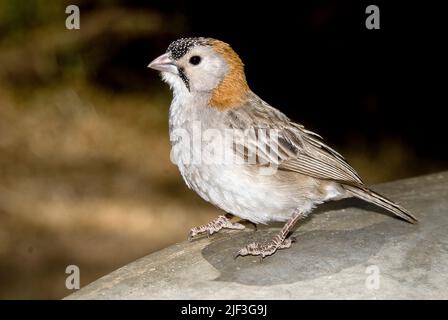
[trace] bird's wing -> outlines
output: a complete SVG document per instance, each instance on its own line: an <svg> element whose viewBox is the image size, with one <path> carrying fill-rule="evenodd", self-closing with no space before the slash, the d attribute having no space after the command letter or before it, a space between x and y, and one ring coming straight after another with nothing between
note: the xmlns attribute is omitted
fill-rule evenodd
<svg viewBox="0 0 448 320"><path fill-rule="evenodd" d="M353 185L363 185L362 180L356 172L345 160L340 154L325 144L320 136L306 129L301 125L293 122L282 113L269 105L254 94L246 104L240 108L228 110L229 127L234 129L245 130L244 141L235 141L233 150L247 161L249 155L256 154L254 165L276 164L280 170L295 172L320 179L337 181L341 183Z"/></svg>

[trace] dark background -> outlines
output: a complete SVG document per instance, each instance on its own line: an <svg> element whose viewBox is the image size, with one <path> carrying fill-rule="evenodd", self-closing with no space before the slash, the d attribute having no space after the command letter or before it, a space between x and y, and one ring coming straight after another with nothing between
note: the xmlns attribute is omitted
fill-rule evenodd
<svg viewBox="0 0 448 320"><path fill-rule="evenodd" d="M0 298L60 298L70 293L65 287L65 266L74 264L80 267L82 286L142 256L185 238L190 227L207 222L220 212L187 189L170 159L167 123L171 93L155 71L145 68L150 61L165 51L170 42L181 37L201 36L212 37L228 42L239 54L245 63L248 82L253 91L269 103L323 136L330 145L343 154L369 184L446 170L448 166L446 147L446 20L441 2L377 1L174 1L100 0L90 1L2 0L0 4ZM65 6L77 4L81 12L81 30L65 29ZM380 7L380 30L367 30L365 9L370 3Z"/></svg>
<svg viewBox="0 0 448 320"><path fill-rule="evenodd" d="M160 34L154 39L137 39L131 43L137 50L116 53L111 58L117 68L134 69L135 83L109 77L111 70L100 75L100 83L114 90L147 90L147 75L140 66L164 50L175 37L203 36L214 37L230 43L243 59L250 87L266 101L308 127L320 133L332 144L359 146L369 145L370 152L376 155L383 141L396 141L418 160L403 161L400 176L423 173L434 170L430 163L437 167L447 162L448 152L442 152L446 136L444 111L446 104L444 93L446 83L444 71L446 66L444 42L447 35L443 23L443 6L424 2L395 1L391 2L335 1L266 2L242 1L236 2L176 1L129 1L125 4L135 8L146 7L158 10L170 16L182 16L189 28L174 35ZM365 9L370 3L380 6L381 30L368 30L365 26Z"/></svg>

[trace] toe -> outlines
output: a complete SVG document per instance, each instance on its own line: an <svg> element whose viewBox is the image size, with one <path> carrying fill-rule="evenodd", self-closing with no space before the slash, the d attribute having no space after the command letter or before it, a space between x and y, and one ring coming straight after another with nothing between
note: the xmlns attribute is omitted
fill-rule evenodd
<svg viewBox="0 0 448 320"><path fill-rule="evenodd" d="M247 249L245 248L243 248L239 250L234 256L234 260L235 260L240 256L244 256L248 254Z"/></svg>
<svg viewBox="0 0 448 320"><path fill-rule="evenodd" d="M231 227L233 229L241 230L246 228L245 227L245 226L239 223L233 223Z"/></svg>

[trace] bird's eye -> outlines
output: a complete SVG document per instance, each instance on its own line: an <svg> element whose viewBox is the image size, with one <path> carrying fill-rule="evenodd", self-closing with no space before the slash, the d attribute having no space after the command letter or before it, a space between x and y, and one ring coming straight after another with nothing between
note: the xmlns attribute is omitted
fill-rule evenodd
<svg viewBox="0 0 448 320"><path fill-rule="evenodd" d="M189 62L193 65L198 65L201 61L201 57L199 56L192 56L189 60Z"/></svg>

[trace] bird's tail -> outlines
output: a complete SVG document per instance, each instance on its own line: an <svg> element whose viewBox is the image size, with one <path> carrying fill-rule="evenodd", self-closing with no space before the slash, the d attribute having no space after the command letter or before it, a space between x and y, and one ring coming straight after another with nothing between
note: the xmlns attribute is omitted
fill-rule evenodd
<svg viewBox="0 0 448 320"><path fill-rule="evenodd" d="M377 193L363 186L342 185L345 189L354 196L366 201L374 204L387 210L399 217L407 221L407 222L414 223L419 222L412 214L402 207L388 199Z"/></svg>

